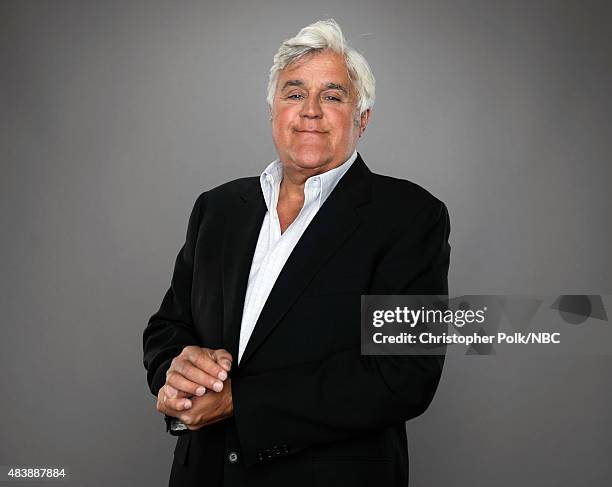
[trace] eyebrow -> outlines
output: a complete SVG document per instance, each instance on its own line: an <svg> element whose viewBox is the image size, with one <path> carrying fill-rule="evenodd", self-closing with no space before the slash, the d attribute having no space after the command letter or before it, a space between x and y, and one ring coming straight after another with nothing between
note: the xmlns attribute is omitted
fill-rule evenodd
<svg viewBox="0 0 612 487"><path fill-rule="evenodd" d="M301 87L305 85L304 81L297 79L289 80L284 83L281 91L284 91L288 87L296 86ZM345 95L349 96L349 92L343 85L336 83L330 82L326 84L326 89L336 89L343 92Z"/></svg>
<svg viewBox="0 0 612 487"><path fill-rule="evenodd" d="M327 86L328 89L336 89L343 92L348 96L349 94L348 90L343 86L339 84L335 83L328 83Z"/></svg>

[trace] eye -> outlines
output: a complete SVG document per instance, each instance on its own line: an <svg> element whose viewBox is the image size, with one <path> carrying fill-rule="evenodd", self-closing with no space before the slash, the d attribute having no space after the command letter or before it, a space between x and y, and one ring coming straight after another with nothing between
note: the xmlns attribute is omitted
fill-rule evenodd
<svg viewBox="0 0 612 487"><path fill-rule="evenodd" d="M326 98L325 99L329 101L339 102L341 101L340 98L337 97L332 95L328 95L324 97Z"/></svg>
<svg viewBox="0 0 612 487"><path fill-rule="evenodd" d="M288 96L287 99L296 100L301 98L303 96L300 94L292 94Z"/></svg>

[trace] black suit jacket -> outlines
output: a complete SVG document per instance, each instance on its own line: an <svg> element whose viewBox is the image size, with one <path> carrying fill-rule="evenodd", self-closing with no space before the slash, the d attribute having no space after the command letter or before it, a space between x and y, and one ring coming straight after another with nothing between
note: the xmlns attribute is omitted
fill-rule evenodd
<svg viewBox="0 0 612 487"><path fill-rule="evenodd" d="M405 421L421 414L431 402L442 371L443 356L360 356L360 294L447 294L449 220L445 205L419 186L408 181L372 174L359 155L303 234L283 268L264 307L239 365L237 355L242 311L251 262L266 208L257 176L236 180L199 195L190 217L185 244L178 254L170 287L158 312L152 316L144 333L144 360L151 392L157 395L172 359L188 344L228 350L235 359L231 375L235 416L178 438L170 480L172 486L289 486L348 485L405 486L408 481L408 460Z"/></svg>

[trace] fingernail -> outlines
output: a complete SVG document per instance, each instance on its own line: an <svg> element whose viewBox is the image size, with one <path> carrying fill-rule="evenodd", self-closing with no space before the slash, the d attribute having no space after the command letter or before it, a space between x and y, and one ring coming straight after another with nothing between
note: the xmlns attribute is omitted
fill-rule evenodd
<svg viewBox="0 0 612 487"><path fill-rule="evenodd" d="M184 408L186 409L190 408L192 404L191 405L191 401L187 400L184 403Z"/></svg>
<svg viewBox="0 0 612 487"><path fill-rule="evenodd" d="M220 382L216 382L213 384L213 388L216 392L220 392L223 388L223 384Z"/></svg>
<svg viewBox="0 0 612 487"><path fill-rule="evenodd" d="M226 372L222 370L222 371L219 372L218 377L219 379L223 381L227 379L227 372Z"/></svg>
<svg viewBox="0 0 612 487"><path fill-rule="evenodd" d="M205 387L199 386L196 391L196 395L200 396L204 395L204 394L206 391Z"/></svg>
<svg viewBox="0 0 612 487"><path fill-rule="evenodd" d="M231 361L227 360L222 360L221 362L223 366L227 368L228 370L231 369Z"/></svg>

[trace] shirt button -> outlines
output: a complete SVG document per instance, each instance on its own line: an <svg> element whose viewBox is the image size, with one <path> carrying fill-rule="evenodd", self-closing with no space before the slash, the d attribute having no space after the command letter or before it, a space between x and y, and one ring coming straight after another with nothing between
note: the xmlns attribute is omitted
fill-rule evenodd
<svg viewBox="0 0 612 487"><path fill-rule="evenodd" d="M228 458L229 462L233 464L237 462L238 460L238 454L235 452L231 452L228 454Z"/></svg>

